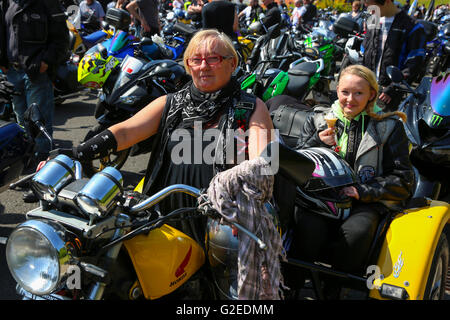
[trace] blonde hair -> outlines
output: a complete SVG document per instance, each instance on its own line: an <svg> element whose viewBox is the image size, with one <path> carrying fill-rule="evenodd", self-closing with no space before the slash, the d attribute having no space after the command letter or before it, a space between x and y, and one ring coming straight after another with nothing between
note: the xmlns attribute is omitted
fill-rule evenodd
<svg viewBox="0 0 450 320"><path fill-rule="evenodd" d="M366 113L372 118L379 120L395 115L399 117L403 122L406 122L406 114L402 112L398 111L389 112L385 113L375 113L373 109L378 96L379 88L376 78L375 74L371 70L364 66L360 65L350 65L340 72L339 76L338 83L343 76L347 74L355 75L366 80L371 88L371 89L375 91L375 95L373 99L369 100L365 109Z"/></svg>
<svg viewBox="0 0 450 320"><path fill-rule="evenodd" d="M238 64L238 55L235 49L231 39L224 33L220 32L216 29L206 29L197 32L192 38L189 43L184 53L183 60L184 65L187 73L190 74L190 69L186 61L193 56L199 47L205 45L208 51L213 52L220 53L226 56L231 56L234 61L236 67Z"/></svg>

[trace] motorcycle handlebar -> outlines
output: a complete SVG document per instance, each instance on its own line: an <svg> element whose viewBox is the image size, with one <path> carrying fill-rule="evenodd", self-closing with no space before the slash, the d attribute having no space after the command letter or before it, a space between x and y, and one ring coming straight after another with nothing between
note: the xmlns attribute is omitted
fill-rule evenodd
<svg viewBox="0 0 450 320"><path fill-rule="evenodd" d="M202 194L201 190L197 188L190 186L182 184L176 184L165 188L142 202L131 207L129 210L132 214L150 208L158 203L168 196L174 193L185 193L197 198L201 196ZM252 239L257 242L259 247L263 250L267 249L267 245L260 239L254 234L236 222L227 221L241 231L245 233ZM202 210L203 214L208 214L208 210Z"/></svg>
<svg viewBox="0 0 450 320"><path fill-rule="evenodd" d="M302 57L302 54L295 52L292 53L287 55L273 56L272 59L275 60L280 60L287 59L295 57Z"/></svg>

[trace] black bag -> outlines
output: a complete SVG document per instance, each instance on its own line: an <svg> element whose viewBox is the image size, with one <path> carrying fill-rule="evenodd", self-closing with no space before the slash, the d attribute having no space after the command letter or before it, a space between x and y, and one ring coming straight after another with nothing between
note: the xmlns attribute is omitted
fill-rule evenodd
<svg viewBox="0 0 450 320"><path fill-rule="evenodd" d="M308 116L313 110L309 107L305 105L280 105L279 108L271 112L271 116L275 129L278 129L281 137L286 145L292 148L296 147L299 141L302 136L302 132L305 121Z"/></svg>

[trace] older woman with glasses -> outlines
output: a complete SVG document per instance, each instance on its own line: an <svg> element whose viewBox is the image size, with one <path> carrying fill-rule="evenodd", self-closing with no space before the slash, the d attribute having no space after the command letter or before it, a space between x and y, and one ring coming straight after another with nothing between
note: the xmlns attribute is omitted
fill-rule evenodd
<svg viewBox="0 0 450 320"><path fill-rule="evenodd" d="M192 80L178 92L160 97L149 104L130 119L112 126L96 136L76 147L70 152L81 160L90 160L129 148L137 143L154 136L154 142L145 179L144 193L152 194L169 185L180 183L186 184L199 188L207 188L214 175L231 167L241 161L257 157L272 138L272 122L266 106L262 101L254 96L241 91L239 83L231 76L238 63L237 54L229 37L214 29L207 29L199 32L192 38L184 54L184 64L187 72L192 76ZM161 203L161 211L169 212L180 207L195 206L195 198L183 195L172 195ZM246 133L240 136L237 132Z"/></svg>

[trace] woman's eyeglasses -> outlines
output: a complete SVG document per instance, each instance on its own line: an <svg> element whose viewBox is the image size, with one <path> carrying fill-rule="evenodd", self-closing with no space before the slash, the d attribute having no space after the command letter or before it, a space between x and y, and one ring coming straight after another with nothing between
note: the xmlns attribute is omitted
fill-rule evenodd
<svg viewBox="0 0 450 320"><path fill-rule="evenodd" d="M196 57L188 58L187 61L188 66L192 67L196 67L201 65L204 60L209 66L214 66L219 64L225 59L233 58L231 56L211 55L212 56L202 57Z"/></svg>

